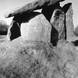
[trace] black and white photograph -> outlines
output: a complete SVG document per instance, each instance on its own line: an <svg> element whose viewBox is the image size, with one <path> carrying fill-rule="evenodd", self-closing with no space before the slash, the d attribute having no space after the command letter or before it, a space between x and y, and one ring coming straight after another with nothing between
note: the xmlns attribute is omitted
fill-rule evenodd
<svg viewBox="0 0 78 78"><path fill-rule="evenodd" d="M0 0L0 78L78 78L78 0Z"/></svg>

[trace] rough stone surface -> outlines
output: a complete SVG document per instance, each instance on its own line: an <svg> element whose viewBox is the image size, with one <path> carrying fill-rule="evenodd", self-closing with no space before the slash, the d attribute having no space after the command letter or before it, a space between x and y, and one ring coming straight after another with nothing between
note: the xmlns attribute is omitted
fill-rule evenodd
<svg viewBox="0 0 78 78"><path fill-rule="evenodd" d="M10 17L16 15L16 14L20 14L24 12L30 12L36 9L42 8L43 6L47 5L48 6L56 3L61 1L65 1L63 0L33 0L31 1L23 7L7 15L6 17Z"/></svg>
<svg viewBox="0 0 78 78"><path fill-rule="evenodd" d="M60 58L59 65L60 67L64 69L62 70L64 74L65 78L77 78L78 76L77 74L78 70L78 59L77 61L78 57L78 49L77 51L73 44L66 41L59 41L58 45L57 46L57 52L61 59L62 58L61 60ZM55 52L56 52L56 51L55 50Z"/></svg>
<svg viewBox="0 0 78 78"><path fill-rule="evenodd" d="M54 59L58 59L57 58L55 54L52 53L54 53L53 50L52 51L50 47L51 45L41 42L24 41L23 41L19 38L19 39L14 40L11 42L6 43L2 43L0 46L0 78L53 78L51 77L55 74L55 70L58 73L56 69L56 60Z"/></svg>
<svg viewBox="0 0 78 78"><path fill-rule="evenodd" d="M58 41L58 40L65 39L65 32L64 19L64 12L63 11L59 9L55 9L52 15L50 22L52 26L51 38L51 42L55 45Z"/></svg>
<svg viewBox="0 0 78 78"><path fill-rule="evenodd" d="M21 37L15 39L11 41L7 41L0 43L0 78L78 78L78 47L73 46L78 44L75 43L78 43L78 40L75 42L72 41L72 43L68 41L72 40L72 36L74 39L75 37L73 37L73 24L72 15L73 15L71 5L72 7L71 2L63 7L63 11L59 9L54 9L54 11L50 21L50 24L46 17L42 14L34 12L19 14L15 15L13 19L13 24L15 24L12 28L13 31L11 32L14 32L15 28L16 28L19 30L21 27ZM42 6L44 2L48 2L48 5L51 5L49 4L48 0L40 0L41 2L43 1L43 3L40 3L41 5L38 6ZM32 10L31 2L27 11L34 10L34 7ZM11 33L13 37L16 33L16 32L15 32L15 33ZM21 13L24 10L18 11ZM66 35L67 39L65 41L65 37ZM55 43L52 45L51 41L52 42ZM34 4L37 5L39 4L39 3ZM53 1L54 0L49 0L49 1ZM55 2L57 1L59 0L55 0ZM65 32L67 32L67 36L66 34ZM19 27L17 28L16 26L17 26ZM56 45L56 46L52 46L54 45ZM65 13L66 15L63 14ZM52 24L52 28L51 26ZM66 26L66 30L65 28Z"/></svg>
<svg viewBox="0 0 78 78"><path fill-rule="evenodd" d="M78 76L78 53L73 45L74 44L69 43L65 41L59 41L57 45L57 47L53 47L50 43L38 42L27 41L23 41L22 38L18 38L14 40L13 41L0 44L0 78L77 78Z"/></svg>
<svg viewBox="0 0 78 78"><path fill-rule="evenodd" d="M50 42L51 36L50 38L51 34L51 29L52 29L50 24L47 20L43 14L40 14L36 16L31 19L27 22L21 24L21 37L25 40L39 41Z"/></svg>
<svg viewBox="0 0 78 78"><path fill-rule="evenodd" d="M72 41L74 37L74 29L73 18L73 14L72 3L67 3L69 4L66 4L63 8L66 14L66 23L65 21L66 27L66 31L67 35L66 33L67 37L67 41Z"/></svg>

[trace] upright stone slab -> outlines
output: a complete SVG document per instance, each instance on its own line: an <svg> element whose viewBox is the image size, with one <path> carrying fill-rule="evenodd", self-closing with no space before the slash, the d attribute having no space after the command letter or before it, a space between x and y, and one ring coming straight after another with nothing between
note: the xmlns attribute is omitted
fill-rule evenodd
<svg viewBox="0 0 78 78"><path fill-rule="evenodd" d="M56 45L58 41L58 40L65 39L65 32L64 19L64 12L63 11L59 9L55 9L51 18L50 22L52 26L51 39L51 43L52 41L53 45Z"/></svg>
<svg viewBox="0 0 78 78"><path fill-rule="evenodd" d="M23 39L24 40L37 41L39 41L50 42L51 37L50 39L51 33L51 25L50 24L44 16L43 14L38 14L38 15L29 20L29 22L22 23L21 26L21 35Z"/></svg>
<svg viewBox="0 0 78 78"><path fill-rule="evenodd" d="M66 16L66 20L65 23L66 27L66 31L67 35L66 33L67 37L67 41L72 41L74 37L74 29L73 18L73 14L72 3L67 3L69 4L66 4L63 8L64 11Z"/></svg>
<svg viewBox="0 0 78 78"><path fill-rule="evenodd" d="M75 26L74 33L78 38L78 25L76 28Z"/></svg>

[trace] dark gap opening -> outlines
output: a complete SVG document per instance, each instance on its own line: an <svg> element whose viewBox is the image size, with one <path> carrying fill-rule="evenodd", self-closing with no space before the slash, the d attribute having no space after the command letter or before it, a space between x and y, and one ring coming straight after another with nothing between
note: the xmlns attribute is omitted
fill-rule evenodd
<svg viewBox="0 0 78 78"><path fill-rule="evenodd" d="M73 3L68 3L64 5L62 9L64 12L65 14L67 12L69 8L72 4Z"/></svg>
<svg viewBox="0 0 78 78"><path fill-rule="evenodd" d="M45 6L43 7L42 12L48 21L50 21L51 18L54 11L54 10L58 8L59 9L61 9L61 7L59 3L59 2L53 5L47 6Z"/></svg>
<svg viewBox="0 0 78 78"><path fill-rule="evenodd" d="M50 42L54 45L52 46L56 46L58 41L58 33L56 29L52 26L51 35L51 41Z"/></svg>
<svg viewBox="0 0 78 78"><path fill-rule="evenodd" d="M75 45L73 46L78 46L78 40L74 40L76 41L72 41L72 43Z"/></svg>

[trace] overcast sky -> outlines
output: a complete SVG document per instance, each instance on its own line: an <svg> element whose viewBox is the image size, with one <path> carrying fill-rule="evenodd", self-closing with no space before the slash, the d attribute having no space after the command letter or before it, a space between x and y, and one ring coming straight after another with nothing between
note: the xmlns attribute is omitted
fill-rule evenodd
<svg viewBox="0 0 78 78"><path fill-rule="evenodd" d="M4 16L11 11L24 5L28 2L26 1L32 1L30 0L0 0L0 20L3 19L7 21L9 23L10 23L10 19L5 19ZM74 26L78 25L78 0L65 0L65 2L63 2L63 4L68 2L72 2L73 3L73 7L74 13L73 18Z"/></svg>
<svg viewBox="0 0 78 78"><path fill-rule="evenodd" d="M20 7L25 5L28 1L32 1L30 0L0 0L0 21L1 19L7 21L9 24L11 21L9 17L9 19L5 19L4 16L8 14L9 12L10 14L10 11L14 10Z"/></svg>

